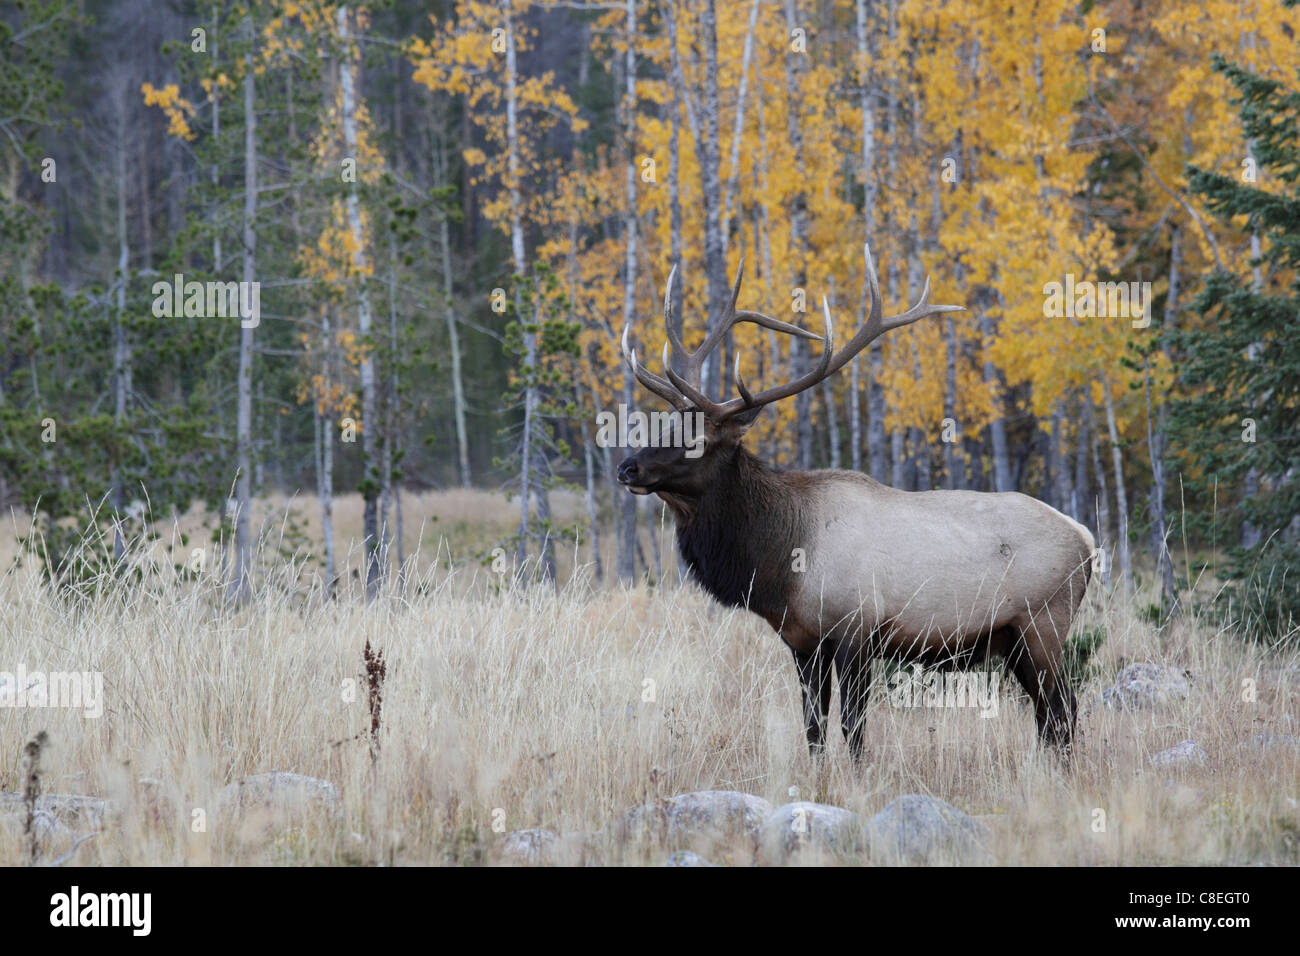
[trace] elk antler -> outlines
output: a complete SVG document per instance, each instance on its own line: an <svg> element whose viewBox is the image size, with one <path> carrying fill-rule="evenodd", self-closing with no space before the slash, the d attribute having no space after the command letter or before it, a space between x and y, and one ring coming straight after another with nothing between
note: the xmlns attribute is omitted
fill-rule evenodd
<svg viewBox="0 0 1300 956"><path fill-rule="evenodd" d="M859 330L838 352L834 351L833 323L827 300L823 297L826 334L819 336L761 313L735 309L743 274L743 259L737 271L727 317L710 331L701 346L692 353L685 349L672 323L671 293L676 271L675 265L670 273L665 291L664 316L669 341L665 345L663 357L667 380L640 365L628 343L628 326L623 330L622 345L624 356L638 381L681 411L698 410L717 423L740 412L760 407L796 394L813 386L833 374L874 340L886 332L909 324L929 315L964 310L962 306L929 304L929 278L916 304L903 314L887 318L882 316L882 299L875 267L868 245L864 244L864 256L872 303L868 317ZM821 358L817 366L794 381L752 394L746 386L740 372L740 360L737 354L732 376L740 397L718 403L708 398L701 388L701 370L704 359L716 349L728 330L744 320L801 338L824 342ZM679 363L681 374L675 370L671 357L679 353L685 356Z"/></svg>

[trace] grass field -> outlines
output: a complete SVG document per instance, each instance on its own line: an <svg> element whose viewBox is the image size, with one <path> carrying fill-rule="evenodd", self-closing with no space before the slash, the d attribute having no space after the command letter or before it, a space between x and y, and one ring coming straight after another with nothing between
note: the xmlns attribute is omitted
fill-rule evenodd
<svg viewBox="0 0 1300 956"><path fill-rule="evenodd" d="M1263 650L1190 614L1162 629L1136 610L1151 602L1142 592L1127 600L1093 584L1075 632L1102 628L1106 636L1080 694L1080 741L1070 770L1035 745L1031 709L1010 681L996 717L985 719L969 708L896 708L882 692L873 696L864 766L851 764L835 723L827 757L815 762L805 749L795 673L789 654L765 623L747 613L722 609L693 587L597 587L569 549L562 587L507 588L474 558L511 527L512 506L493 495L469 492L411 498L408 552L420 555L405 584L366 606L348 575L335 601L320 601L311 566L286 566L282 546L264 534L263 556L271 566L248 606L227 607L212 568L194 580L172 580L165 562L136 583L79 598L42 588L29 562L14 568L10 549L0 587L0 668L103 672L105 709L99 720L65 708L0 709L0 791L21 792L23 745L40 730L49 735L39 761L43 792L104 797L108 810L90 820L69 820L40 845L42 860L56 857L89 832L72 857L82 864L465 864L503 861L501 832L541 826L562 835L552 859L576 863L657 863L692 839L629 838L614 824L629 808L695 790L740 790L783 805L795 796L870 815L903 793L938 796L978 819L995 835L989 846L997 864L1295 864L1300 861L1300 748L1252 746L1256 734L1300 735L1300 661L1294 652ZM277 770L319 777L338 788L338 808L306 809L289 820L223 811L220 789L250 775ZM1098 699L1124 664L1154 661L1191 674L1189 696L1156 710L1117 711ZM366 641L385 655L379 751L372 759L362 654ZM0 817L0 865L26 863L31 843L17 812ZM738 834L695 847L714 862L749 865L759 858L753 839ZM1148 758L1189 738L1208 754L1204 765L1158 769ZM359 503L345 500L338 507L340 551L358 564ZM312 539L315 504L301 499L302 534Z"/></svg>

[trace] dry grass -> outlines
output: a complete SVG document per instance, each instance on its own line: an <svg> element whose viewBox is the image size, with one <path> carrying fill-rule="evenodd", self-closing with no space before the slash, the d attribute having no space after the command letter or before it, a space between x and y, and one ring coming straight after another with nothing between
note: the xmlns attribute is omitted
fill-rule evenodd
<svg viewBox="0 0 1300 956"><path fill-rule="evenodd" d="M854 768L836 730L826 759L814 763L803 744L797 686L788 652L760 619L719 608L695 589L595 589L581 572L561 588L494 589L492 574L472 563L456 571L442 563L423 566L405 590L366 606L351 593L320 603L296 572L270 575L249 607L226 608L214 579L170 583L158 577L83 600L55 596L24 571L0 578L0 667L103 672L107 710L99 721L65 709L0 710L0 790L19 790L23 743L43 729L51 740L42 757L44 791L107 796L118 809L76 857L88 864L467 863L496 860L495 810L508 830L535 827L592 835L565 843L560 860L603 863L659 862L673 845L621 840L609 822L640 802L700 789L741 789L781 805L791 794L869 814L903 793L931 793L980 818L997 834L992 849L1000 864L1300 863L1300 756L1295 749L1252 750L1246 741L1261 731L1300 734L1300 666L1295 655L1260 650L1193 620L1160 631L1133 613L1141 599L1125 602L1092 590L1077 628L1105 628L1096 674L1081 693L1081 743L1071 772L1035 747L1029 706L1008 688L997 718L982 719L971 709L898 709L877 692L868 721L866 766ZM332 780L343 796L341 818L315 817L288 831L265 832L223 823L214 796L227 783L263 771L291 771ZM1100 707L1096 696L1126 662L1154 659L1195 675L1192 697L1159 712L1119 713ZM344 681L363 687L362 649L368 639L387 660L380 755L371 762L364 688L346 704ZM1147 756L1190 737L1210 754L1202 768L1155 771ZM489 495L435 503L468 523L490 521ZM706 848L716 862L751 863L754 846L741 840ZM25 862L23 835L0 826L0 865ZM206 833L190 828L195 807L208 814ZM1253 703L1242 699L1247 678L1259 688ZM1094 832L1097 810L1105 811L1106 832ZM438 542L426 535L425 555L439 554Z"/></svg>
<svg viewBox="0 0 1300 956"><path fill-rule="evenodd" d="M422 569L450 564L463 569L490 564L492 550L502 546L513 556L512 537L517 533L520 520L518 499L479 489L452 489L444 492L404 493L401 554ZM289 565L298 575L295 586L320 586L324 565L320 507L316 496L276 494L253 502L250 524L264 562L276 565L274 576L282 582ZM197 505L181 517L150 518L151 542L135 548L131 560L152 575L167 575L169 567L189 563L194 547L213 555L213 518ZM360 494L337 495L333 508L337 574L343 581L363 572L363 504ZM671 518L641 498L641 555L653 563L657 555L675 579ZM37 564L30 556L20 556L19 539L30 531L30 516L12 511L0 523L0 570L35 579ZM592 563L593 555L589 541L556 540L555 546L558 575L562 584ZM555 525L586 524L586 509L581 495L567 488L550 492ZM606 567L613 567L615 545L612 532L605 531L600 547ZM399 551L393 527L390 534L390 557L395 565ZM603 529L612 527L607 505L599 512Z"/></svg>

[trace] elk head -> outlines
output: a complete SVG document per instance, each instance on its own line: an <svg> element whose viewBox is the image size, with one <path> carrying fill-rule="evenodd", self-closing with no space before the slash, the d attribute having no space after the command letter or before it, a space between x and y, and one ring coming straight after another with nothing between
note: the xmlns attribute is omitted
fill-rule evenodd
<svg viewBox="0 0 1300 956"><path fill-rule="evenodd" d="M682 415L698 414L703 420L703 429L656 447L647 447L625 459L618 468L617 480L636 494L659 493L663 497L696 498L712 484L722 464L735 452L743 435L765 406L811 388L836 372L880 335L934 314L963 310L961 306L929 304L929 279L917 303L901 315L884 318L878 279L869 246L863 245L866 273L871 295L871 308L865 323L841 349L835 352L833 322L827 301L823 296L825 334L820 336L762 313L736 309L743 273L743 260L737 270L728 312L693 353L685 349L672 321L672 288L677 266L670 272L664 297L664 318L668 339L663 351L664 377L639 364L635 350L629 346L629 329L625 326L622 338L622 354L640 384L672 405ZM742 321L752 323L793 336L823 342L818 365L791 382L751 393L742 376L737 352L732 378L739 396L719 403L704 394L701 375L704 361L716 349L730 329ZM673 427L682 428L682 418L677 418Z"/></svg>

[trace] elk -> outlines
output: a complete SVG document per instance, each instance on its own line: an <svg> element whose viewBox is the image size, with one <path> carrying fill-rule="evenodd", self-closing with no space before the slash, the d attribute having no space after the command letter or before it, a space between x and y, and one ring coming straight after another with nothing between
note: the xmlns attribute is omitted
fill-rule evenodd
<svg viewBox="0 0 1300 956"><path fill-rule="evenodd" d="M885 318L874 262L868 245L864 251L872 307L862 327L836 352L831 312L824 298L825 335L820 336L761 313L736 309L744 268L738 268L728 311L694 352L686 351L672 320L672 271L663 302L667 337L663 377L643 367L623 330L622 354L639 383L682 413L703 413L703 447L645 447L621 462L616 479L636 495L657 494L674 514L679 551L699 584L723 605L746 608L769 622L793 654L801 686L807 743L814 756L823 753L834 667L841 691L840 725L853 757L862 757L864 720L874 658L887 658L941 669L966 668L1000 657L1033 701L1039 740L1068 754L1075 730L1076 700L1063 666L1063 649L1092 572L1094 538L1084 526L1025 494L944 490L912 492L894 489L858 472L839 470L779 470L744 449L741 439L764 407L810 388L832 375L880 335L936 314L963 310L960 306L929 304L929 280L916 304L900 315ZM743 321L823 344L816 366L789 383L751 393L741 375L738 353L732 377L739 397L714 402L701 387L701 367L731 327Z"/></svg>

